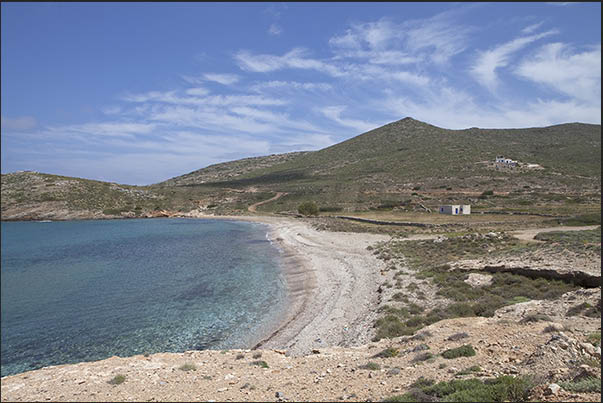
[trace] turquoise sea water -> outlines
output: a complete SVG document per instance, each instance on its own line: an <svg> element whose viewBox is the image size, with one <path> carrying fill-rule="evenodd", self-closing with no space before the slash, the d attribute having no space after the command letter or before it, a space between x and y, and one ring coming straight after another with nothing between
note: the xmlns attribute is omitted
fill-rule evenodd
<svg viewBox="0 0 603 403"><path fill-rule="evenodd" d="M155 352L179 352L193 349L249 347L258 336L274 326L284 310L285 300L284 284L279 267L280 252L266 240L266 225L231 221L184 219L137 219L130 220L50 222L1 222L1 375L5 376L46 366Z"/></svg>

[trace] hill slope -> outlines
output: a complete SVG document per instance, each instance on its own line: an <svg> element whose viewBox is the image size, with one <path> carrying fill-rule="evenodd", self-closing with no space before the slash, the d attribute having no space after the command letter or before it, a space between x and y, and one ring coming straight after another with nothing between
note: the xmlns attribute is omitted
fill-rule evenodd
<svg viewBox="0 0 603 403"><path fill-rule="evenodd" d="M595 195L600 187L601 165L601 126L575 123L541 128L517 129L483 129L449 130L436 127L410 118L405 118L319 151L295 155L282 163L241 173L203 186L245 190L251 188L269 192L287 192L288 196L276 204L263 206L265 211L294 209L301 200L312 199L327 207L354 209L405 203L413 193L437 193L447 189L455 201L467 195L493 189L502 192L527 192L528 190L547 193ZM545 169L507 168L496 167L493 162L496 156L501 154L525 164L537 164ZM189 181L187 184L191 193L200 182ZM437 204L445 200L438 198L432 204Z"/></svg>
<svg viewBox="0 0 603 403"><path fill-rule="evenodd" d="M601 161L601 125L575 123L539 128L515 129L482 129L448 130L409 118L405 118L319 151L292 153L250 158L214 165L147 187L129 186L33 173L6 174L2 176L2 219L47 217L42 213L46 207L60 208L78 216L144 216L162 210L186 212L198 208L223 213L245 212L248 206L271 197L277 192L287 192L286 196L274 202L261 205L259 212L293 211L302 200L316 200L324 210L364 210L380 208L413 208L419 205L436 206L441 203L464 202L471 203L478 208L519 208L525 210L560 208L573 209L578 204L600 203ZM498 167L493 161L498 154L519 161L520 167L514 168ZM481 193L494 189L494 198L478 198ZM62 183L62 187L48 186L49 182ZM529 163L537 168L527 168Z"/></svg>

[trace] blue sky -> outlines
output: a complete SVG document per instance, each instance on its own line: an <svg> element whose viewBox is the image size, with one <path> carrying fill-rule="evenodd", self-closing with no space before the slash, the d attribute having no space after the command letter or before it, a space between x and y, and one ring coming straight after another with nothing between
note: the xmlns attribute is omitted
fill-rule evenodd
<svg viewBox="0 0 603 403"><path fill-rule="evenodd" d="M601 123L601 3L156 3L1 3L1 168L3 173L28 170L131 184L151 184L213 164L251 156L323 148L406 116L449 129L473 127L491 128L544 126L568 122Z"/></svg>

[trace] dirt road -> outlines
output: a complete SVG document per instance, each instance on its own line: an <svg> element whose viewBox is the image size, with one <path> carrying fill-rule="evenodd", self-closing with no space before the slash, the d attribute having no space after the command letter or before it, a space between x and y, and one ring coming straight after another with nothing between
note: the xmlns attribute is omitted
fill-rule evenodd
<svg viewBox="0 0 603 403"><path fill-rule="evenodd" d="M248 207L248 211L251 212L255 213L257 211L257 207L264 204L274 201L287 194L286 192L277 192L275 196L269 199L256 203L253 204Z"/></svg>

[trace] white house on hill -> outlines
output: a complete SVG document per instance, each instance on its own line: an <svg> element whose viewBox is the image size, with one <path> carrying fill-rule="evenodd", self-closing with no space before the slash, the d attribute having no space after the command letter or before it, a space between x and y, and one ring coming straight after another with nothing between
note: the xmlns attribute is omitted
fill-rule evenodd
<svg viewBox="0 0 603 403"><path fill-rule="evenodd" d="M467 215L471 213L471 206L469 205L443 205L445 206L440 206L439 212L442 214L458 215L462 214Z"/></svg>
<svg viewBox="0 0 603 403"><path fill-rule="evenodd" d="M517 166L518 162L518 161L507 158L504 158L504 156L497 156L495 160L496 163L499 164L503 164L507 166Z"/></svg>

